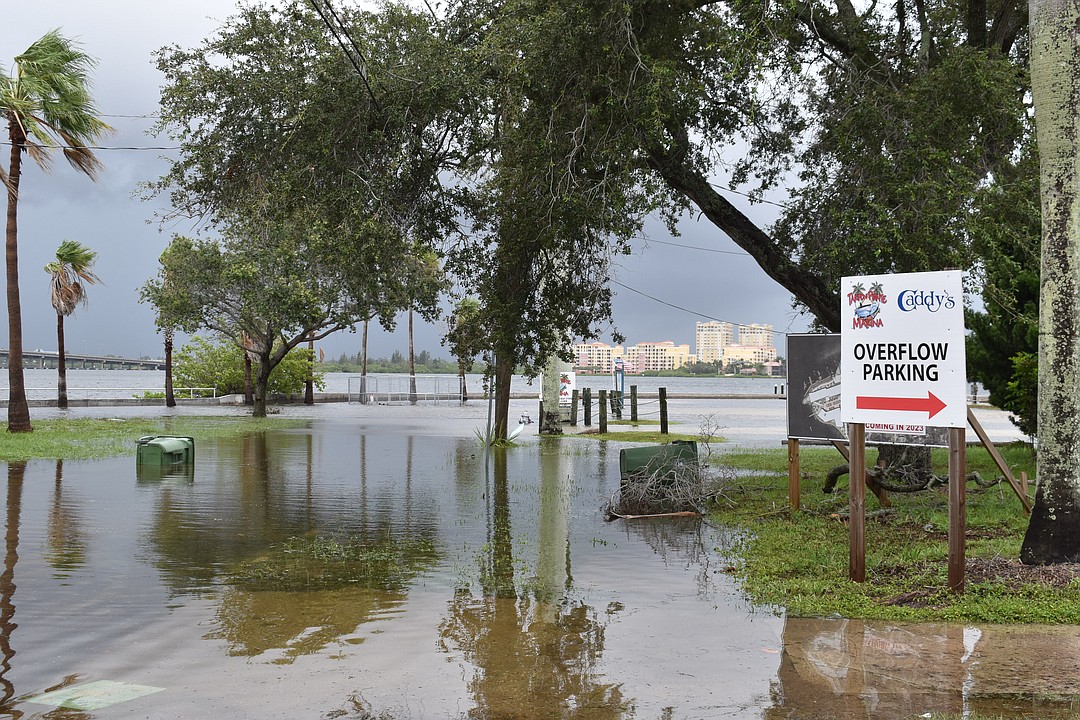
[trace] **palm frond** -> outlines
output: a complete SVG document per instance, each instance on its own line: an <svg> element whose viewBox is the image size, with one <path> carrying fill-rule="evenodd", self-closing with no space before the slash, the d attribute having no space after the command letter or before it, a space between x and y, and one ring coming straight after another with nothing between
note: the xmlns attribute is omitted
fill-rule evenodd
<svg viewBox="0 0 1080 720"><path fill-rule="evenodd" d="M51 301L58 314L64 316L70 315L78 305L87 303L87 298L85 284L96 284L102 281L91 269L97 257L97 253L76 241L64 240L59 247L54 261L45 266L45 271L51 274Z"/></svg>
<svg viewBox="0 0 1080 720"><path fill-rule="evenodd" d="M113 129L101 119L89 93L89 73L97 62L80 49L77 43L61 36L56 29L47 33L16 58L15 75L0 82L0 107L5 111L9 121L19 127L26 140L24 147L33 161L47 171L50 165L49 149L61 148L70 164L93 179L99 177L102 166L88 146Z"/></svg>

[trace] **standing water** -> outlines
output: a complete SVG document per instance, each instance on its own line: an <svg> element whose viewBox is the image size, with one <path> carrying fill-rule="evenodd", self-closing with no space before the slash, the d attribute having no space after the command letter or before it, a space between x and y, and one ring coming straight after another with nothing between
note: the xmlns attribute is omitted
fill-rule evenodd
<svg viewBox="0 0 1080 720"><path fill-rule="evenodd" d="M1046 718L1069 708L1035 697L1077 695L1080 637L1075 628L967 628L959 626L898 626L838 620L787 620L747 605L726 573L730 537L706 523L681 519L604 523L600 506L616 486L619 444L572 439L538 441L485 455L476 439L430 423L350 417L342 410L332 422L199 444L194 472L136 468L134 457L82 462L37 461L0 465L7 478L4 571L0 579L0 716L42 717L58 704L83 710L83 718L673 718L892 718L942 711L1022 717L1034 707ZM1061 671L1051 680L1031 667L1040 634L1053 641Z"/></svg>

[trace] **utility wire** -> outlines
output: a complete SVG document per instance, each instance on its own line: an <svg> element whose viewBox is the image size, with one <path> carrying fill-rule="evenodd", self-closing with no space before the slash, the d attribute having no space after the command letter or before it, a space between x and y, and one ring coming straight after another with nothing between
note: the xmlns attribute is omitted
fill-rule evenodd
<svg viewBox="0 0 1080 720"><path fill-rule="evenodd" d="M181 150L182 146L106 146L86 145L82 146L58 145L50 145L45 149L73 150L86 149L98 151L103 150L144 151ZM0 141L0 145L10 147L11 143L8 141Z"/></svg>
<svg viewBox="0 0 1080 720"><path fill-rule="evenodd" d="M653 239L648 239L646 244L662 244L677 247L716 253L723 254L727 254L745 257L752 257L744 251L733 251L689 245Z"/></svg>
<svg viewBox="0 0 1080 720"><path fill-rule="evenodd" d="M310 5L314 8L325 26L331 33L361 78L363 83L377 110L381 112L382 108L368 80L367 61L355 40L350 34L346 26L334 9L330 0L308 0Z"/></svg>
<svg viewBox="0 0 1080 720"><path fill-rule="evenodd" d="M715 321L728 323L740 329L753 327L749 324L739 323L726 320L693 310L668 302L626 285L611 278L610 282L615 285L635 293L666 306ZM785 335L785 333L777 330L770 330L775 335Z"/></svg>

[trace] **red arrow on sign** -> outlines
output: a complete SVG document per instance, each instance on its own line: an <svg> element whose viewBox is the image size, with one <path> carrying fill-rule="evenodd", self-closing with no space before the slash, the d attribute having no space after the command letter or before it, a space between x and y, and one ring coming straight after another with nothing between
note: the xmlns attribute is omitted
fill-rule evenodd
<svg viewBox="0 0 1080 720"><path fill-rule="evenodd" d="M917 412L928 412L928 419L933 417L948 406L930 391L925 398L891 397L878 397L856 396L856 408L868 410L883 410Z"/></svg>

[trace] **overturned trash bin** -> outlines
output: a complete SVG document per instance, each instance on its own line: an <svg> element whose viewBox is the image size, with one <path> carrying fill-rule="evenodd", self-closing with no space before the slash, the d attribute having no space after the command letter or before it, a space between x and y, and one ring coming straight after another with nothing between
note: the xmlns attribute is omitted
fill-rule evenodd
<svg viewBox="0 0 1080 720"><path fill-rule="evenodd" d="M705 484L706 475L698 460L697 442L691 441L674 441L669 444L624 449L620 451L620 483L617 502L613 493L607 512L608 519L654 516L658 514L683 513L697 513Z"/></svg>
<svg viewBox="0 0 1080 720"><path fill-rule="evenodd" d="M620 449L620 477L623 482L632 477L653 476L664 476L673 474L679 466L696 465L698 458L697 442L676 440L668 444Z"/></svg>
<svg viewBox="0 0 1080 720"><path fill-rule="evenodd" d="M183 483L190 483L194 481L195 446L193 437L179 436L145 436L138 439L136 449L137 463L136 467L138 483L167 481Z"/></svg>
<svg viewBox="0 0 1080 720"><path fill-rule="evenodd" d="M138 466L166 467L184 464L193 465L195 460L195 447L194 438L183 436L145 436L138 439L136 451Z"/></svg>

